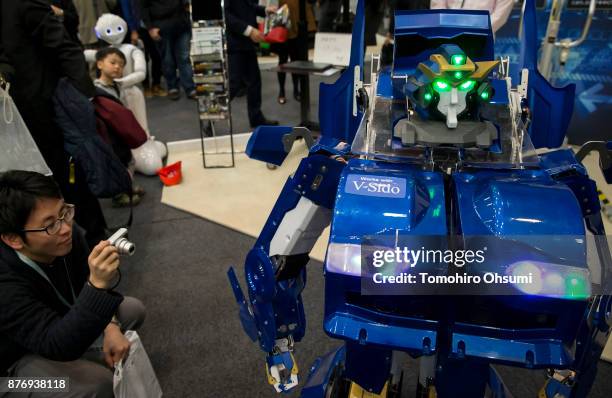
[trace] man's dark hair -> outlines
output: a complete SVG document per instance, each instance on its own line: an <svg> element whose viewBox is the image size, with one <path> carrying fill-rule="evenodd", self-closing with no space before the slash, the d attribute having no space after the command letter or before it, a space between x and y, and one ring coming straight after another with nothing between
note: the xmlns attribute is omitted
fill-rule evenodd
<svg viewBox="0 0 612 398"><path fill-rule="evenodd" d="M110 55L114 54L120 57L123 61L124 65L126 64L127 60L123 52L118 49L119 48L111 47L106 47L97 51L95 56L96 62L104 60L104 59Z"/></svg>
<svg viewBox="0 0 612 398"><path fill-rule="evenodd" d="M57 199L61 199L62 195L58 186L52 177L46 176L36 172L17 170L12 170L0 174L0 234L12 233L16 233L23 236L22 231L26 223L28 218L36 205L36 200L44 198Z"/></svg>

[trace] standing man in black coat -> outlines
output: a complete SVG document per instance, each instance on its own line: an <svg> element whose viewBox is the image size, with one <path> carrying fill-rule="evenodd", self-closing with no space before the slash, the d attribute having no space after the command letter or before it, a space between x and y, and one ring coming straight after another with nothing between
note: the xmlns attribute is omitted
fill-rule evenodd
<svg viewBox="0 0 612 398"><path fill-rule="evenodd" d="M254 44L264 42L264 35L258 30L256 16L265 17L266 13L274 13L278 8L274 6L266 7L258 5L257 0L224 0L225 16L227 31L230 83L230 100L234 98L241 88L246 86L247 94L248 117L251 127L255 128L261 125L278 125L277 121L267 120L261 110L261 79L256 50Z"/></svg>
<svg viewBox="0 0 612 398"><path fill-rule="evenodd" d="M90 243L97 242L106 236L105 230L106 224L98 199L90 192L81 169L78 164L72 166L74 179L70 178L69 158L64 150L62 133L54 121L55 114L52 99L60 77L66 77L82 93L88 97L92 97L95 89L88 73L83 51L79 43L71 39L60 18L54 13L49 0L1 0L0 5L0 74L11 83L10 94L14 100L21 115L47 164L50 168L66 199L77 205L76 221L87 231L87 238Z"/></svg>
<svg viewBox="0 0 612 398"><path fill-rule="evenodd" d="M72 0L51 0L51 7L54 13L62 20L65 27L71 39L80 44L80 40L78 36L79 20L79 16L75 6Z"/></svg>

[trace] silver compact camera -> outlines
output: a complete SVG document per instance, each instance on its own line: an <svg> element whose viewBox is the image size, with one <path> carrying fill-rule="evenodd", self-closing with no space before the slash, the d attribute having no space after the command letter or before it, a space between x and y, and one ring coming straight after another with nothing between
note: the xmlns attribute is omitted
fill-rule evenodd
<svg viewBox="0 0 612 398"><path fill-rule="evenodd" d="M135 250L135 245L126 238L125 237L129 231L125 228L121 228L116 231L113 235L108 238L108 242L113 246L117 248L119 255L128 255L130 256L134 254Z"/></svg>

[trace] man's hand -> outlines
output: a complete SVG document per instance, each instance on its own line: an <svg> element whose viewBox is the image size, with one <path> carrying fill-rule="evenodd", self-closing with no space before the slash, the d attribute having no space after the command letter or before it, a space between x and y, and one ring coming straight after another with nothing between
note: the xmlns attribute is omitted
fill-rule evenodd
<svg viewBox="0 0 612 398"><path fill-rule="evenodd" d="M152 28L148 30L150 37L155 41L160 41L161 39L160 32L159 34L160 30L159 28Z"/></svg>
<svg viewBox="0 0 612 398"><path fill-rule="evenodd" d="M266 6L266 13L268 14L272 14L278 11L278 7L276 5Z"/></svg>
<svg viewBox="0 0 612 398"><path fill-rule="evenodd" d="M139 39L139 35L138 31L134 30L130 32L130 40L133 45L137 45Z"/></svg>
<svg viewBox="0 0 612 398"><path fill-rule="evenodd" d="M52 5L50 5L51 8L53 12L56 16L60 16L60 17L64 15L64 10L56 6Z"/></svg>
<svg viewBox="0 0 612 398"><path fill-rule="evenodd" d="M104 334L103 347L104 359L106 363L110 368L114 368L114 365L126 357L129 351L130 343L116 324L109 324L105 330Z"/></svg>
<svg viewBox="0 0 612 398"><path fill-rule="evenodd" d="M105 240L96 245L88 257L88 263L90 270L90 275L89 280L92 285L100 289L107 289L111 286L111 282L116 278L117 273L117 269L119 266L119 255L117 249Z"/></svg>
<svg viewBox="0 0 612 398"><path fill-rule="evenodd" d="M251 40L255 43L260 43L265 41L265 37L262 32L261 33L258 29L252 28L249 36Z"/></svg>

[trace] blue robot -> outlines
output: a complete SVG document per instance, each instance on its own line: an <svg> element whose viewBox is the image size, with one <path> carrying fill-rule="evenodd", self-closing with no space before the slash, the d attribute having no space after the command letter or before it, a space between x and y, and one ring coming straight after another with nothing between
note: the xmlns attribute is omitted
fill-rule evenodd
<svg viewBox="0 0 612 398"><path fill-rule="evenodd" d="M305 128L261 127L253 133L247 148L249 157L280 166L297 138L303 138L310 151L286 183L253 249L246 255L245 270L248 297L244 295L233 269L228 272L245 332L266 354L267 379L277 392L289 392L300 383L294 347L305 335L305 315L301 294L306 284L306 267L312 247L325 228L332 224L324 266L326 307L323 327L329 336L343 341L342 347L318 359L311 367L300 396L307 398L339 397L402 397L401 352L420 359L417 392L421 397L512 397L492 364L549 370L540 397L586 397L595 377L596 365L610 330L612 260L602 221L596 188L580 161L589 151L598 150L606 181L612 184L612 143L589 143L576 154L560 147L572 112L574 87L553 88L536 69L535 4L528 0L525 8L519 85L513 89L507 62L494 60L491 26L487 12L452 10L397 12L393 65L381 69L374 58L369 92L364 82L363 1L359 1L354 26L350 66L333 85L321 84L319 117L322 135L315 141ZM363 283L371 276L370 247L397 247L400 240L462 252L487 244L497 250L478 266L461 268L457 260L432 262L426 269L430 277L456 275L459 267L465 276L536 274L536 284L509 283L504 291L477 295L460 288L434 293L409 285L397 292ZM587 242L593 242L597 257L596 266L587 257Z"/></svg>

